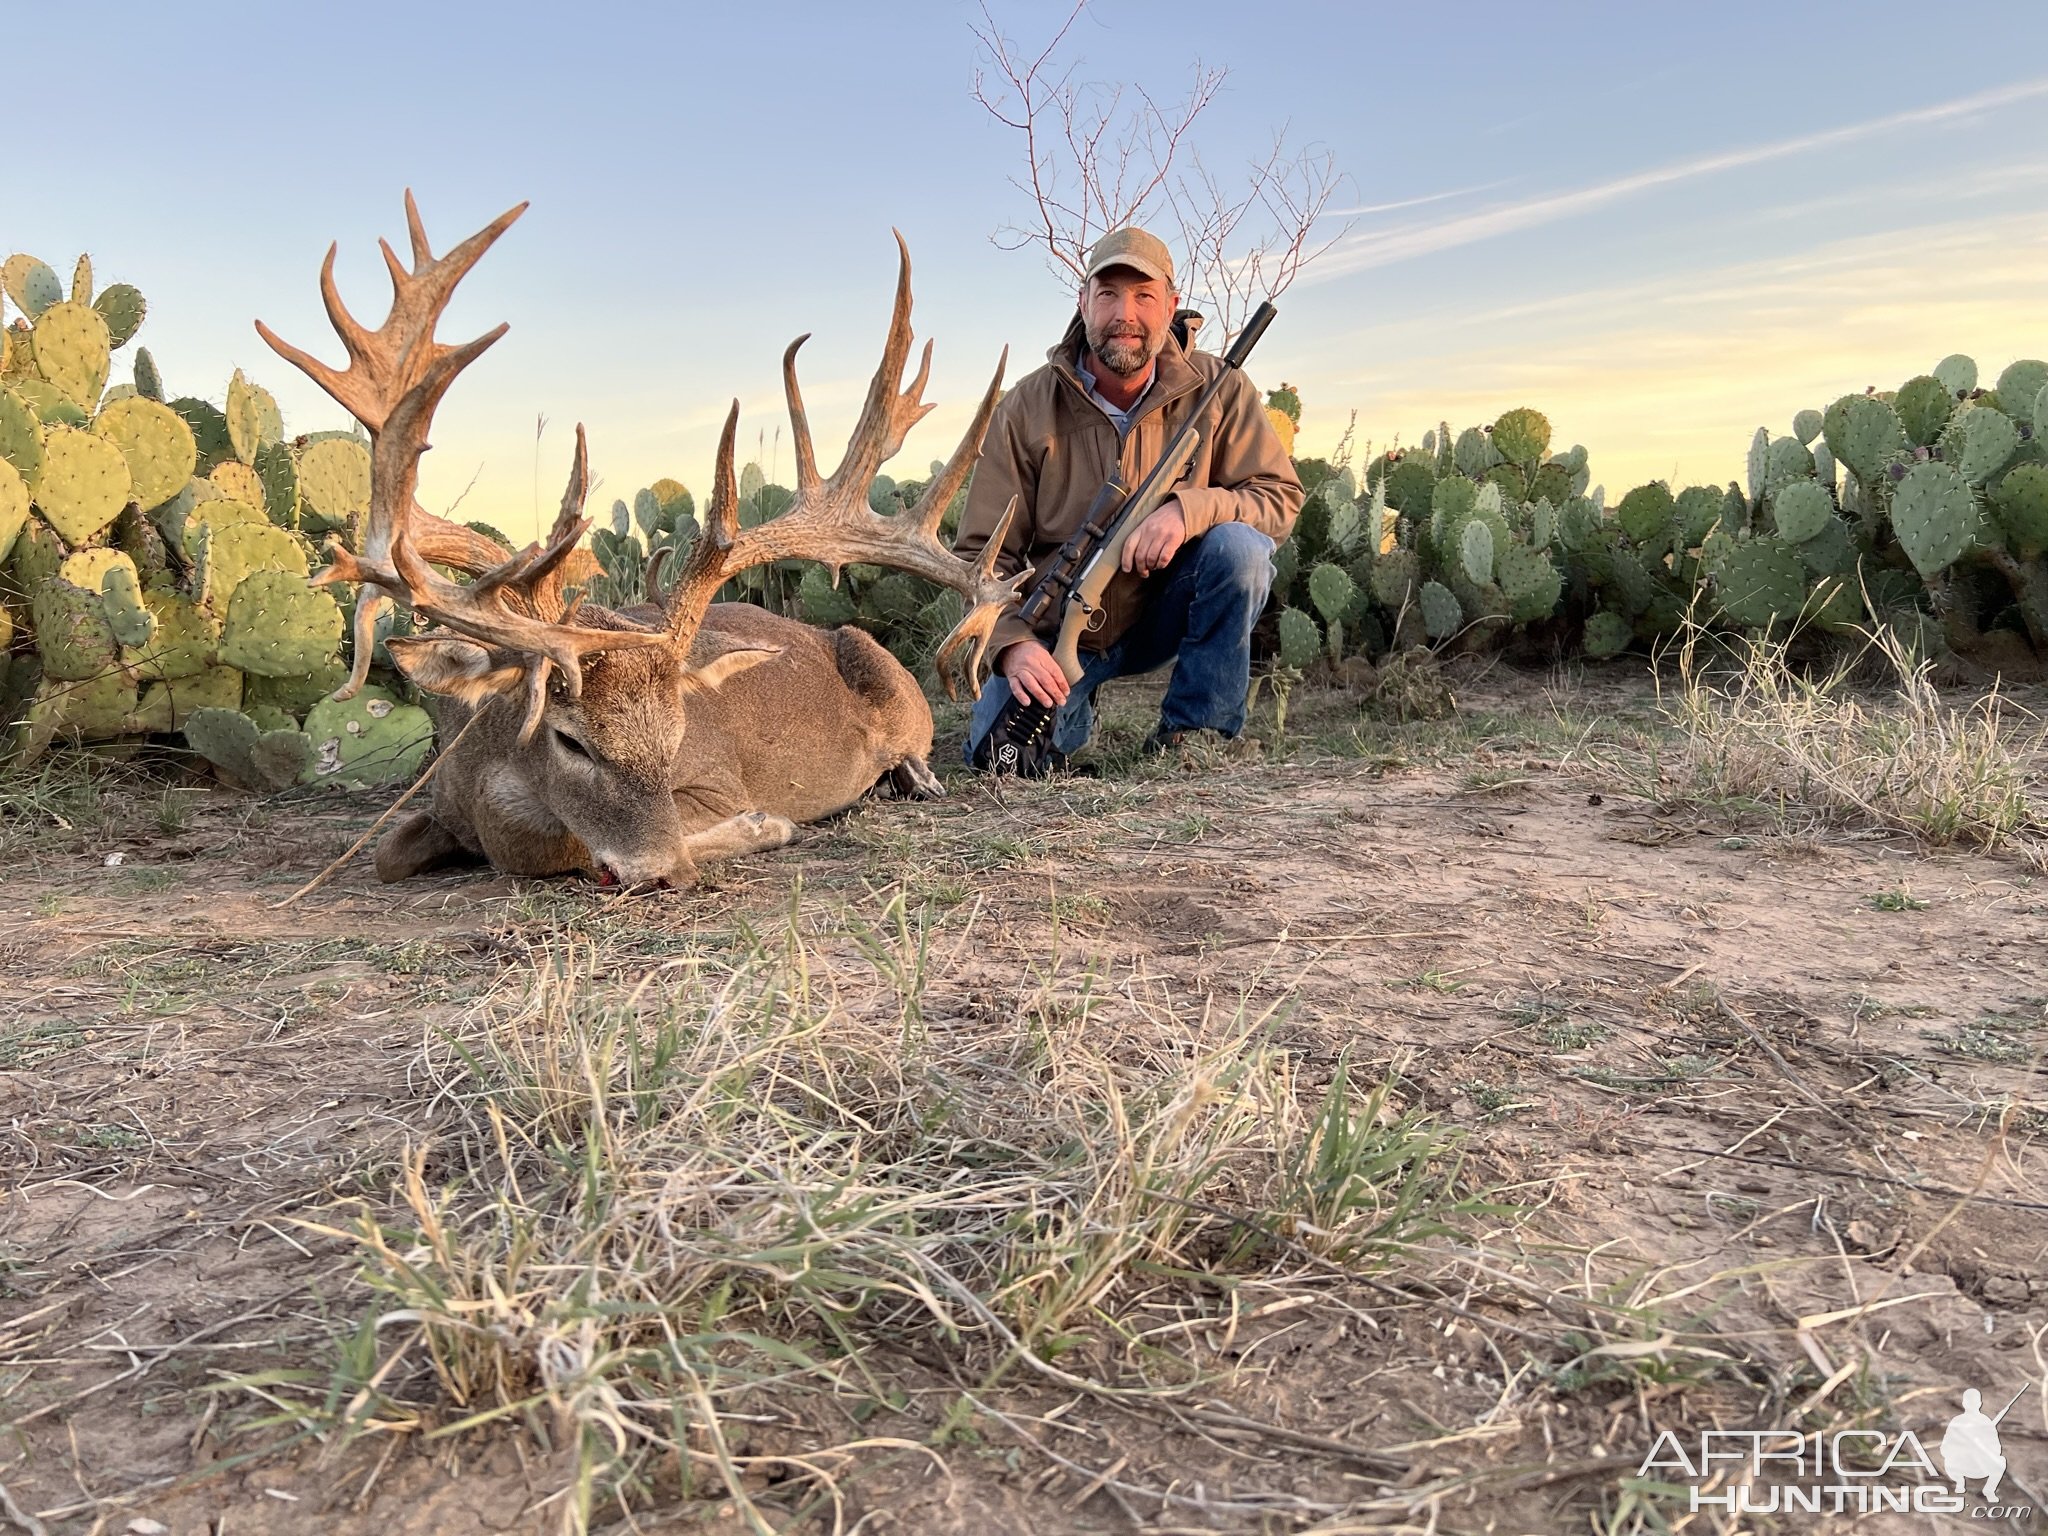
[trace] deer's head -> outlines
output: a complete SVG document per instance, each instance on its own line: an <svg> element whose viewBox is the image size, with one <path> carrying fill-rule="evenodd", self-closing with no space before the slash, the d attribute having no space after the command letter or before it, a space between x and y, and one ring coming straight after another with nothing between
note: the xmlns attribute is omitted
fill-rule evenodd
<svg viewBox="0 0 2048 1536"><path fill-rule="evenodd" d="M355 669L338 696L352 695L367 676L379 608L397 598L438 628L387 643L394 662L418 688L463 702L499 727L478 736L493 789L526 807L537 830L563 828L587 846L598 869L628 883L683 874L682 831L673 793L692 700L779 652L749 648L693 658L692 646L711 598L737 573L784 559L867 563L909 570L964 594L968 612L939 650L940 673L951 693L960 670L975 682L989 634L1023 577L995 577L1005 529L999 529L972 566L945 549L936 532L949 502L966 482L1000 390L1001 363L968 432L914 509L886 518L867 505L872 477L932 406L922 404L931 346L907 390L898 391L911 343L909 257L902 243L895 305L883 355L841 464L829 479L820 475L794 368L800 337L783 357L798 483L790 508L771 520L741 531L734 459L737 401L724 422L705 522L652 624L582 603L573 586L594 562L576 547L590 523L581 513L589 484L586 440L579 424L570 478L549 537L518 552L418 509L413 496L434 408L460 371L505 333L504 324L462 346L437 343L432 331L460 279L526 207L520 204L437 260L408 191L405 202L414 263L410 270L380 241L395 293L386 323L373 333L350 316L334 285L332 246L321 271L322 298L350 359L345 371L329 367L257 323L263 338L353 413L372 434L372 491L359 554L335 543L316 582L357 582Z"/></svg>

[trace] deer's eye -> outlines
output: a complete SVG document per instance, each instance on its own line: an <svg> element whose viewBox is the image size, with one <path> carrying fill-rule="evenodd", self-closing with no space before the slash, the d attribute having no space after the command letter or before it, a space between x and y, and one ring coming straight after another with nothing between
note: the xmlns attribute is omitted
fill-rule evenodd
<svg viewBox="0 0 2048 1536"><path fill-rule="evenodd" d="M553 734L557 745L570 754L588 759L592 756L589 750L581 741L565 732L555 728Z"/></svg>

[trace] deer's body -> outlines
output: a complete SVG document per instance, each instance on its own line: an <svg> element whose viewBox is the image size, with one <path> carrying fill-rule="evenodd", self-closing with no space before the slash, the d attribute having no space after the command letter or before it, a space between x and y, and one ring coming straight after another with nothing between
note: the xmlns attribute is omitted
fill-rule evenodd
<svg viewBox="0 0 2048 1536"><path fill-rule="evenodd" d="M387 641L391 661L418 687L445 700L444 730L460 734L437 765L432 808L401 821L377 849L378 873L389 880L478 856L513 874L587 872L625 884L687 880L701 863L787 842L796 826L846 808L886 777L904 794L943 794L927 765L934 724L919 685L874 639L855 629L822 630L714 596L739 572L774 562L874 563L916 573L963 595L966 613L934 657L950 692L959 656L972 682L988 637L1022 577L996 577L1001 528L976 562L958 559L937 536L945 509L964 486L1000 392L1000 364L962 443L910 510L884 516L867 499L876 472L924 415L930 344L908 389L898 390L911 344L908 250L901 245L896 297L882 358L837 471L821 476L794 368L801 337L783 355L798 486L780 514L743 530L733 464L737 401L722 431L704 526L665 591L651 565L648 583L659 604L624 612L584 607L573 591L590 473L582 427L560 513L546 540L517 553L419 509L414 495L434 409L456 376L504 332L503 325L461 346L436 341L433 327L459 280L523 210L523 203L437 259L407 193L411 268L383 246L395 297L384 325L372 332L349 313L334 284L332 248L320 273L323 302L350 359L345 369L327 365L258 324L259 333L370 429L371 496L357 549L335 544L319 581L357 583L355 668L339 696L360 688L374 652L377 609L397 598L434 627Z"/></svg>
<svg viewBox="0 0 2048 1536"><path fill-rule="evenodd" d="M521 747L517 701L493 697L473 706L451 697L441 705L441 736L450 740L480 707L486 713L437 771L432 810L407 817L380 844L376 865L383 880L399 880L444 864L485 859L508 874L543 875L578 871L625 881L682 877L698 862L786 842L795 825L822 819L854 804L886 777L903 793L939 794L927 765L934 733L930 707L914 677L873 638L856 628L822 630L741 602L712 606L690 649L689 665L698 669L733 651L772 653L689 703L686 726L667 768L677 822L646 814L644 799L593 793L577 758L542 740ZM588 664L582 708L585 739L645 739L647 722L618 719L641 678L620 676L603 654ZM611 653L629 671L638 652Z"/></svg>

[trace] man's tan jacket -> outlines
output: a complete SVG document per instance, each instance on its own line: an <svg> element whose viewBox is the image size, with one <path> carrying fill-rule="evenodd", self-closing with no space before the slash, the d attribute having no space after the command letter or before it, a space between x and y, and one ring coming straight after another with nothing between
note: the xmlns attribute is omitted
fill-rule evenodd
<svg viewBox="0 0 2048 1536"><path fill-rule="evenodd" d="M1226 370L1221 356L1183 350L1170 335L1156 360L1157 372L1121 442L1114 424L1090 397L1075 365L1085 336L1078 314L1043 366L1021 379L997 406L976 467L954 549L967 559L980 555L1013 495L1020 501L996 570L1010 576L1029 564L1035 574L1083 522L1098 490L1118 466L1133 487L1149 472L1209 381ZM1281 543L1289 534L1305 498L1294 467L1267 418L1256 387L1239 371L1224 384L1199 425L1204 437L1191 472L1177 493L1190 541L1222 522L1242 521ZM1082 639L1084 649L1104 650L1130 629L1160 578L1118 572L1105 592L1103 622ZM999 621L991 641L992 656L1031 633L1014 611ZM1050 643L1061 618L1055 608L1038 637Z"/></svg>

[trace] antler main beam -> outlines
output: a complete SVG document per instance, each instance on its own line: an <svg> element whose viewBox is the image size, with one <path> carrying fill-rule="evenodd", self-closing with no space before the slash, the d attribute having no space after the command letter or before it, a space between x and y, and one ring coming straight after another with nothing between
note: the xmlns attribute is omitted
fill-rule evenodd
<svg viewBox="0 0 2048 1536"><path fill-rule="evenodd" d="M834 582L845 563L876 563L912 572L962 594L969 610L938 650L941 679L952 694L960 670L976 682L989 635L1002 612L1015 601L1023 576L998 579L993 568L1008 529L1009 512L973 565L953 554L937 536L945 511L972 469L1000 393L1008 353L1006 348L965 437L914 507L890 517L875 513L868 503L868 488L880 466L898 452L910 430L935 407L921 400L932 360L929 341L908 389L898 390L911 345L911 268L907 247L898 232L899 274L891 322L881 359L840 465L829 478L821 477L796 372L795 358L808 334L789 344L782 364L799 481L793 503L783 514L743 531L738 528L738 497L733 464L738 408L735 401L721 434L705 525L678 574L667 608L668 630L678 648L688 648L716 591L739 571L788 558L818 560L832 569Z"/></svg>
<svg viewBox="0 0 2048 1536"><path fill-rule="evenodd" d="M354 617L354 668L337 697L351 697L365 680L374 647L376 615L388 601L403 598L419 614L471 638L529 656L527 732L536 724L550 674L559 670L572 697L581 690L581 660L596 651L668 642L663 634L631 630L587 630L540 619L531 600L533 588L561 564L588 526L580 511L589 483L582 427L561 512L545 545L537 543L486 570L467 586L448 581L429 565L428 556L448 543L444 525L415 527L418 468L436 407L458 374L507 332L506 323L465 344L437 342L434 329L461 279L529 205L518 204L438 259L433 254L410 189L405 204L413 265L408 269L385 240L378 241L393 285L392 307L383 325L371 332L347 310L333 276L338 246L331 246L322 265L320 285L325 308L350 360L339 370L280 338L259 319L255 328L273 349L303 371L367 427L372 437L371 497L358 553L331 541L328 567L313 579L324 584L344 580L362 583Z"/></svg>

